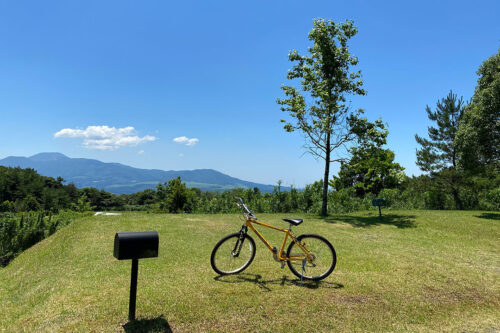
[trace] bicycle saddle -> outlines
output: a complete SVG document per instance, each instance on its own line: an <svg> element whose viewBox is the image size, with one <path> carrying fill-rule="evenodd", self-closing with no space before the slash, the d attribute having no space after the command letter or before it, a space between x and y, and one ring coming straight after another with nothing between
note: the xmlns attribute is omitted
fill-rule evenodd
<svg viewBox="0 0 500 333"><path fill-rule="evenodd" d="M300 225L303 221L303 219L292 219L284 218L283 221L288 222L295 226L296 226Z"/></svg>

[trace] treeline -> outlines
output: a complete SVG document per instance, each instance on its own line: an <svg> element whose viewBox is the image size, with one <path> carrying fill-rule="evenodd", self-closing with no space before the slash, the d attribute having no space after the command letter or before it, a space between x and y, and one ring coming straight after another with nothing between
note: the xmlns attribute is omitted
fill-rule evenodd
<svg viewBox="0 0 500 333"><path fill-rule="evenodd" d="M258 188L248 189L236 189L222 193L202 191L196 188L187 188L180 178L172 179L167 182L157 185L156 189L150 189L135 193L118 195L93 188L77 189L73 184L63 185L62 180L41 176L31 169L10 168L0 167L0 211L5 212L45 211L55 213L61 210L70 210L78 212L111 210L116 211L141 211L182 213L222 213L239 212L233 201L235 196L242 197L256 213L308 213L317 214L321 213L322 180L309 185L302 189L292 188L288 191L283 191L279 182L271 193L263 193ZM366 187L352 186L343 187L333 180L333 188L328 193L328 213L339 213L373 209L371 202L375 197L385 198L390 209L457 209L500 210L500 174L493 172L467 178L467 184L461 187L459 192L460 208L450 187L442 184L442 178L432 175L422 175L418 177L408 177L400 173L397 181L377 182L377 186Z"/></svg>
<svg viewBox="0 0 500 333"><path fill-rule="evenodd" d="M203 192L195 188L187 188L178 177L163 184L159 184L156 190L148 190L123 197L128 202L123 206L132 209L141 209L153 211L176 213L223 213L240 212L235 204L234 196L242 197L251 209L257 213L303 213L320 214L322 202L322 180L306 186L303 190L293 188L289 191L282 191L280 185L275 186L272 193L261 193L258 188L250 189L237 189L223 193L209 192ZM418 177L404 177L398 185L392 188L382 188L377 193L369 192L361 193L354 187L328 191L328 213L341 213L373 209L372 202L374 198L385 198L389 209L458 209L453 195L444 187L438 185L434 177L422 175ZM463 209L492 210L500 210L500 176L492 174L490 178L478 178L470 181L470 186L462 189L460 193Z"/></svg>
<svg viewBox="0 0 500 333"><path fill-rule="evenodd" d="M60 176L56 179L49 177L39 175L35 170L0 166L0 212L17 212L42 211L56 213L62 210L70 210L82 212L97 209L107 209L111 208L122 209L125 201L116 195L104 191L100 191L94 188L89 188L79 189L72 183L65 185L64 180Z"/></svg>
<svg viewBox="0 0 500 333"><path fill-rule="evenodd" d="M31 169L12 168L0 166L0 212L40 211L40 210L56 212L60 209L69 209L73 207L72 205L78 201L79 195L79 191L74 184L64 185L61 177L56 179L39 175L35 170Z"/></svg>

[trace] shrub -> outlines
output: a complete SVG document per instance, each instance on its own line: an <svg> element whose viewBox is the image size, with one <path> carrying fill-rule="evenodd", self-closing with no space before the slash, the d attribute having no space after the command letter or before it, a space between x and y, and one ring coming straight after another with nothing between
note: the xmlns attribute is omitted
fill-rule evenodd
<svg viewBox="0 0 500 333"><path fill-rule="evenodd" d="M15 212L16 208L15 209L15 204L12 202L7 200L0 204L0 212Z"/></svg>
<svg viewBox="0 0 500 333"><path fill-rule="evenodd" d="M80 215L73 212L61 212L55 216L42 212L31 212L22 214L0 213L0 265L5 266L17 255L40 241L54 233L58 230L71 222L76 217Z"/></svg>

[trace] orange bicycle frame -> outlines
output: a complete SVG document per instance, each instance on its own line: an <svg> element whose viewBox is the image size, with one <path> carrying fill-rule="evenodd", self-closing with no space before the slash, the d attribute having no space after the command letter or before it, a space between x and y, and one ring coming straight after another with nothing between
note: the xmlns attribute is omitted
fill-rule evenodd
<svg viewBox="0 0 500 333"><path fill-rule="evenodd" d="M247 218L245 224L249 228L257 235L270 251L274 254L273 247L264 237L252 224L256 224L268 228L283 232L285 233L285 236L279 252L275 253L279 260L286 261L303 261L306 255L309 261L311 259L310 252L298 241L292 233L290 229L281 228L277 227L258 221L257 219ZM295 244L296 243L304 252L304 254L298 255L292 255L288 257L283 254L286 243L289 236Z"/></svg>

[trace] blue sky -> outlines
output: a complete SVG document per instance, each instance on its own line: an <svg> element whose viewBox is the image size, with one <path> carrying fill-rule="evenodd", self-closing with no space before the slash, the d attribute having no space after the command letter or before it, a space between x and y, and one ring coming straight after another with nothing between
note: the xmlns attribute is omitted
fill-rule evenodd
<svg viewBox="0 0 500 333"><path fill-rule="evenodd" d="M170 170L212 168L245 180L274 184L279 178L287 185L303 186L321 178L324 165L309 155L304 155L303 138L299 133L285 133L280 122L284 116L275 100L283 96L279 86L286 83L286 72L291 66L286 55L294 48L303 54L309 44L307 37L314 18L321 17L339 22L351 18L360 31L350 42L350 51L358 57L367 96L352 98L352 107L365 109L367 117L372 120L381 117L389 126L388 146L409 175L421 173L415 165L415 133L426 136L427 120L424 106L434 107L437 100L446 96L450 89L467 100L471 97L477 80L476 71L480 63L498 51L500 44L500 1L393 1L175 1L0 1L0 159L11 155L28 156L41 152L60 152L72 157L94 158L107 162L118 162L137 167Z"/></svg>

